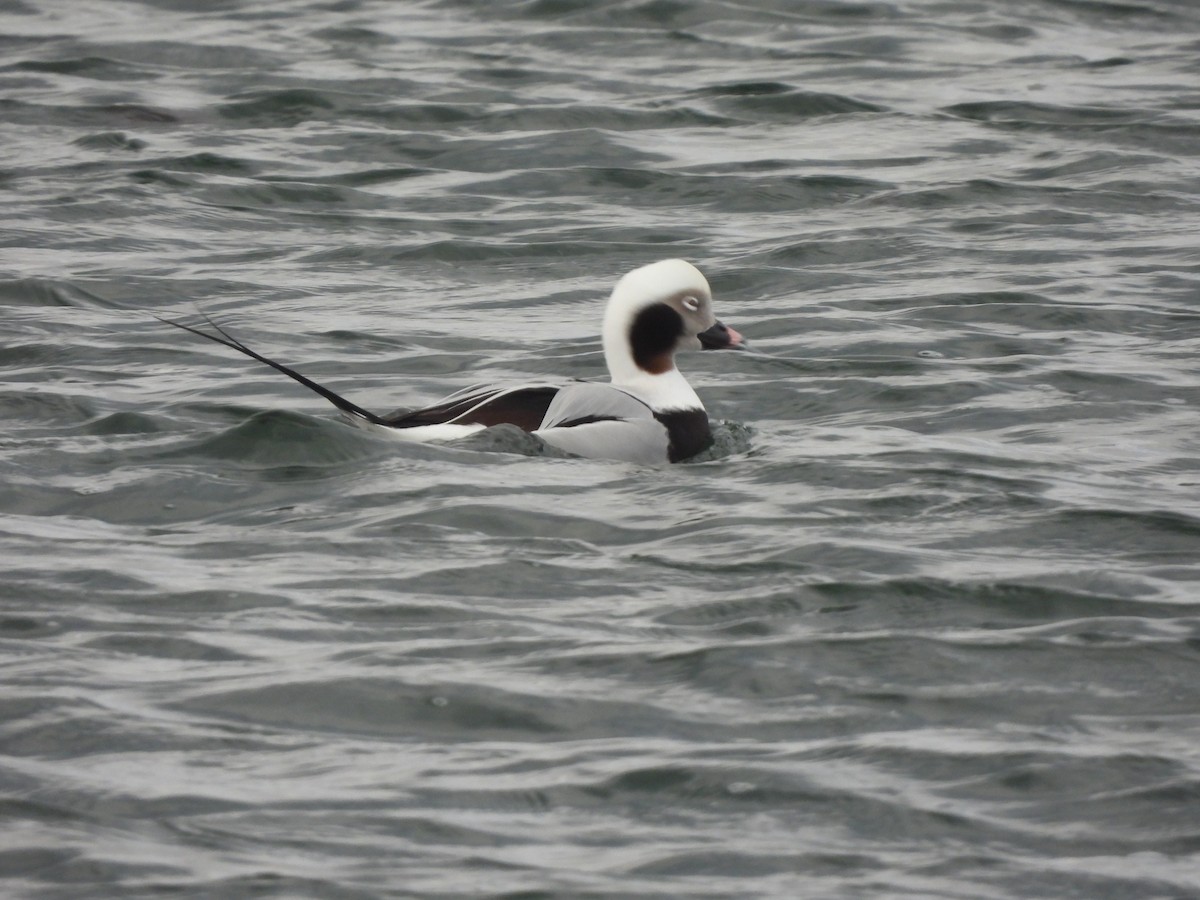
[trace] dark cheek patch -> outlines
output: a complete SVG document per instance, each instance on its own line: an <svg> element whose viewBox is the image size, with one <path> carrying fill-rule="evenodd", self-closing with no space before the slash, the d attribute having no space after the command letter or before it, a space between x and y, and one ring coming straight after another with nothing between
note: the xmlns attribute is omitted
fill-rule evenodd
<svg viewBox="0 0 1200 900"><path fill-rule="evenodd" d="M670 371L673 366L673 359L672 354L666 353L649 359L645 364L639 363L639 367L652 374L657 375Z"/></svg>
<svg viewBox="0 0 1200 900"><path fill-rule="evenodd" d="M679 313L665 304L658 303L647 307L637 314L630 329L630 346L635 363L640 368L652 374L662 374L673 368L673 352L683 331L683 320Z"/></svg>

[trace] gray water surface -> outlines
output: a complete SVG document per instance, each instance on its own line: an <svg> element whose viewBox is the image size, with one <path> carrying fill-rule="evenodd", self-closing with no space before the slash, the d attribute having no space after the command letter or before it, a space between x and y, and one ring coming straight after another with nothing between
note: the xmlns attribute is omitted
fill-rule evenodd
<svg viewBox="0 0 1200 900"><path fill-rule="evenodd" d="M9 897L1190 898L1200 893L1200 8L1190 0L512 2L259 2L10 0L0 4L0 305L0 413L0 878ZM557 457L503 428L453 446L412 446L348 427L325 402L267 368L155 321L212 315L245 341L377 412L423 403L480 380L604 377L598 333L604 298L621 272L675 255L696 262L712 281L719 313L763 353L691 355L680 362L718 424L718 446L695 463L659 468Z"/></svg>

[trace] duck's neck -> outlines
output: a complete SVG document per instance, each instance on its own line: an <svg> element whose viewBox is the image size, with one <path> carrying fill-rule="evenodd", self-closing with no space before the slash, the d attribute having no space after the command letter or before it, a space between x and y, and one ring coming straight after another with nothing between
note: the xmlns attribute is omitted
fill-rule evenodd
<svg viewBox="0 0 1200 900"><path fill-rule="evenodd" d="M678 410L703 410L703 406L698 396L679 370L673 366L668 371L658 374L651 374L632 365L632 372L626 371L619 376L617 371L613 371L610 363L613 385L627 391L647 404L656 412Z"/></svg>
<svg viewBox="0 0 1200 900"><path fill-rule="evenodd" d="M607 309L603 325L602 338L605 359L613 385L627 391L640 399L656 411L704 409L695 392L675 366L673 356L668 357L669 365L664 372L653 373L639 366L635 360L630 344L629 325L631 318L615 293Z"/></svg>

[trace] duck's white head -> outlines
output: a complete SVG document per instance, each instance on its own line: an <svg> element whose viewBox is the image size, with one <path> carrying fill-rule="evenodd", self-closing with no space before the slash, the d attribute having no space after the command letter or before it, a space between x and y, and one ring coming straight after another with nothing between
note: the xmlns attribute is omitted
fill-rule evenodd
<svg viewBox="0 0 1200 900"><path fill-rule="evenodd" d="M742 348L744 342L740 334L719 322L713 312L710 286L700 271L684 260L670 258L632 270L618 281L607 304L602 333L605 357L614 385L643 385L650 379L676 372L674 358L678 350Z"/></svg>

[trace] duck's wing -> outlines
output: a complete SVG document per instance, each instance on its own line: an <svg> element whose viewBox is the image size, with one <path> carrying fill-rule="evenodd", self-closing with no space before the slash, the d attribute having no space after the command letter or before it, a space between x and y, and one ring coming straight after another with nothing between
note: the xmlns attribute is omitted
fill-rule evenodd
<svg viewBox="0 0 1200 900"><path fill-rule="evenodd" d="M535 384L503 388L488 387L479 385L458 392L433 405L412 411L398 411L380 418L380 424L398 429L444 424L493 426L503 424L511 424L530 432L539 427L561 387L553 385Z"/></svg>
<svg viewBox="0 0 1200 900"><path fill-rule="evenodd" d="M561 387L550 404L540 425L541 428L568 427L603 420L616 420L633 421L654 419L653 411L645 402L624 391L609 384L581 381L576 381Z"/></svg>
<svg viewBox="0 0 1200 900"><path fill-rule="evenodd" d="M660 464L669 460L669 435L665 426L657 420L649 406L626 392L607 384L576 382L561 388L550 403L540 427L533 433L544 441L560 449L584 457L614 459L646 464Z"/></svg>

